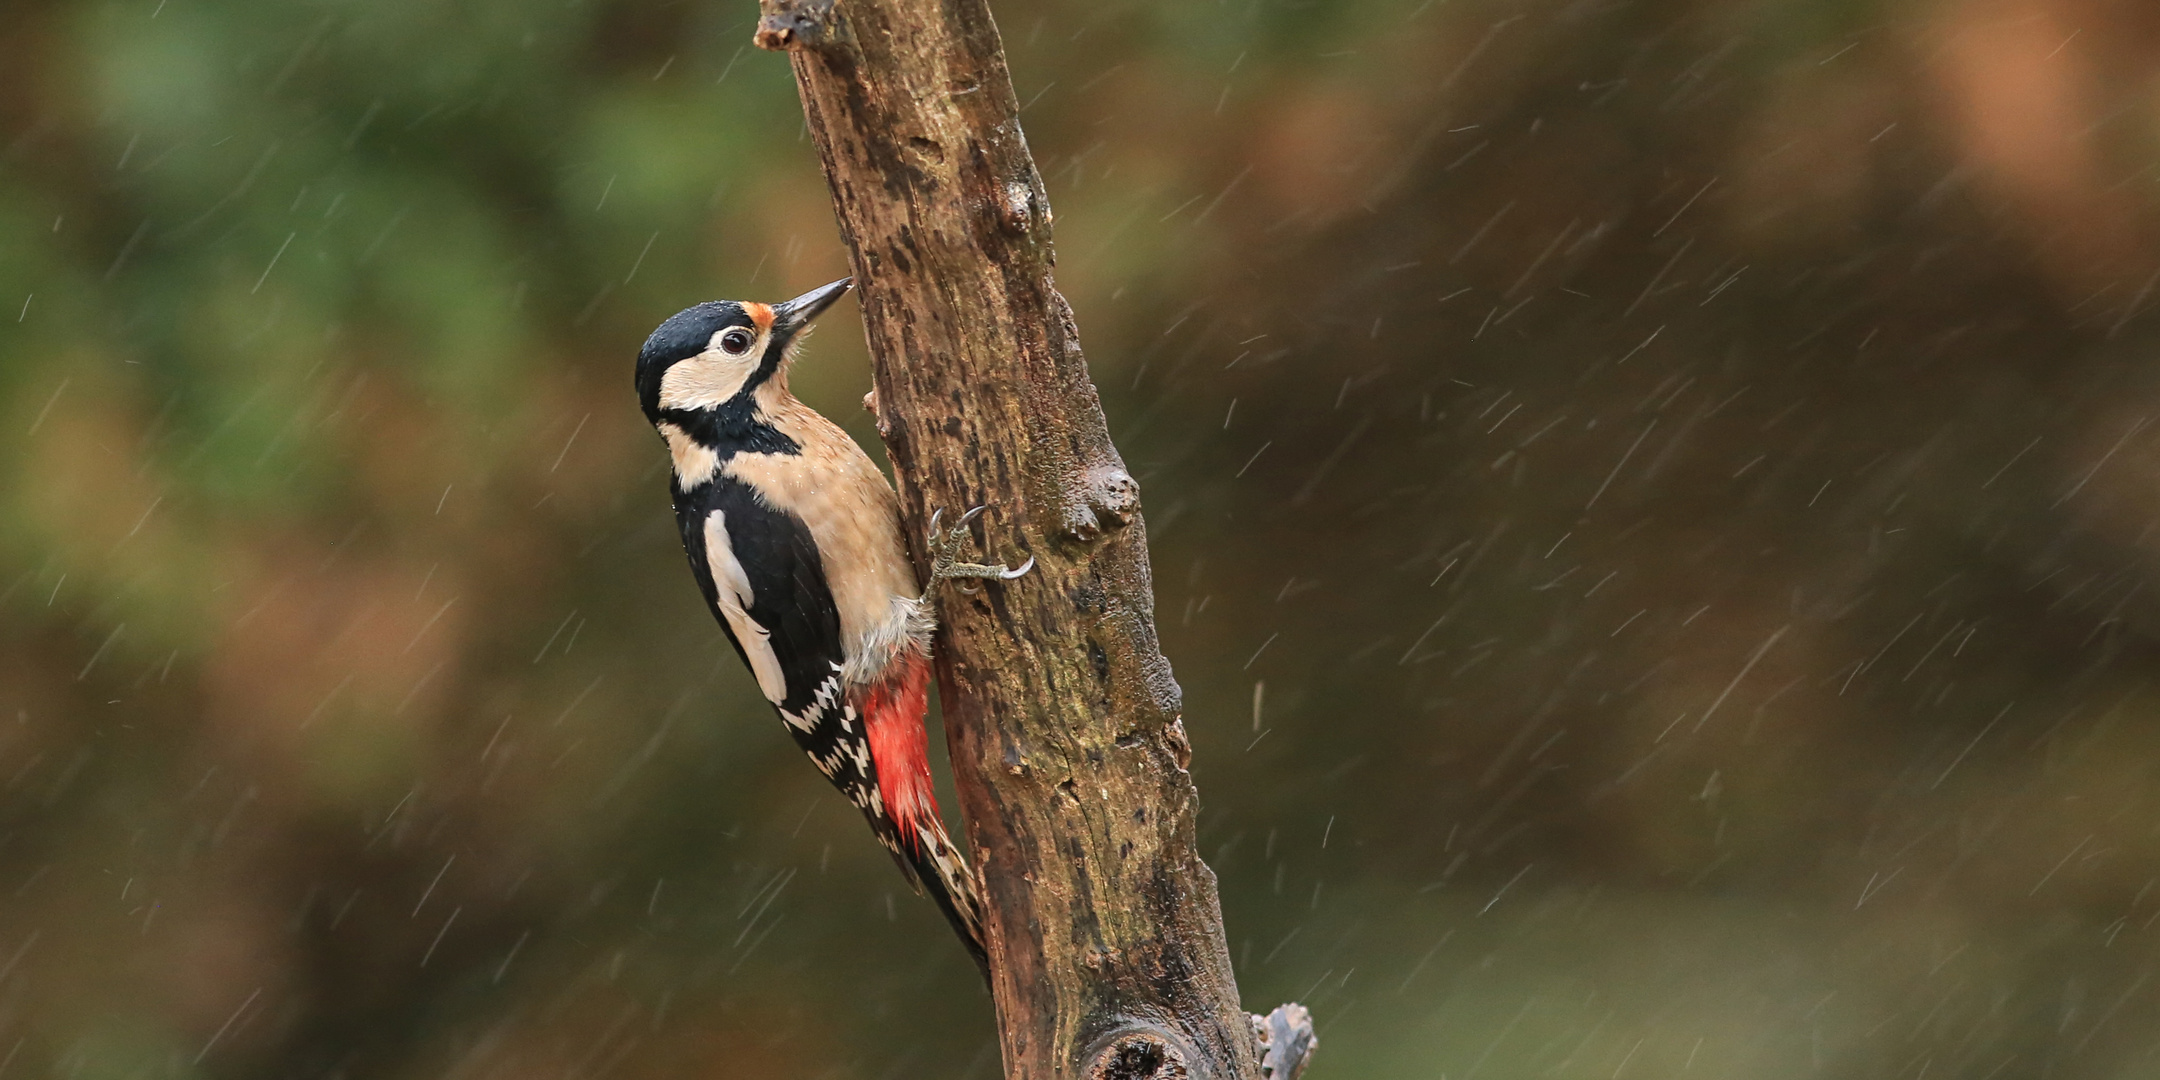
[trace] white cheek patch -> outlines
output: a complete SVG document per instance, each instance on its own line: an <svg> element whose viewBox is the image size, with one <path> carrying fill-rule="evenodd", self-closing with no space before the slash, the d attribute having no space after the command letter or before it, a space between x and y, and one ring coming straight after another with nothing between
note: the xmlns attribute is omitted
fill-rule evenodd
<svg viewBox="0 0 2160 1080"><path fill-rule="evenodd" d="M747 607L754 602L754 595L743 567L733 553L723 511L714 510L706 520L705 533L708 565L716 588L716 605L739 643L763 695L776 705L786 697L785 681L778 659L769 642L770 633L749 615Z"/></svg>
<svg viewBox="0 0 2160 1080"><path fill-rule="evenodd" d="M743 357L729 357L713 349L677 363L667 369L662 378L658 402L661 409L698 410L717 406L736 396L756 369L756 358L762 355L762 348L754 345Z"/></svg>

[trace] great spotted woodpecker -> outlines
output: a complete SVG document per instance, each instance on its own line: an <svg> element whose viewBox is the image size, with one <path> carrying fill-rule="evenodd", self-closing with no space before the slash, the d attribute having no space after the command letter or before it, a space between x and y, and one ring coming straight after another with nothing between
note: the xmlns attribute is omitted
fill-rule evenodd
<svg viewBox="0 0 2160 1080"><path fill-rule="evenodd" d="M934 796L924 727L934 616L905 551L895 492L867 456L840 428L791 396L787 375L798 337L809 322L851 288L846 278L781 304L723 301L702 303L670 317L648 338L639 355L636 382L643 410L664 440L672 459L672 495L682 541L699 589L766 698L816 766L860 811L918 890L928 892L981 966L986 963L974 880L942 823ZM954 554L977 507L944 532L931 520L932 587L948 577L1016 578L1029 570L958 562Z"/></svg>

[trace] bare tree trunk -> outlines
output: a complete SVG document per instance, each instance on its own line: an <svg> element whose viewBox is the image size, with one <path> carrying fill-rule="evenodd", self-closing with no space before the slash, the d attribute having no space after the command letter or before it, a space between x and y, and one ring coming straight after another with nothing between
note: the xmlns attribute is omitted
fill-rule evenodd
<svg viewBox="0 0 2160 1080"><path fill-rule="evenodd" d="M1195 792L1177 685L1158 646L1138 488L1111 442L1068 305L1053 287L1050 207L1021 130L1000 40L984 0L764 0L758 45L788 50L858 282L876 373L876 407L921 567L928 509L991 505L984 530L988 559L1037 557L1036 573L967 596L945 587L937 668L957 787L986 891L985 930L1009 1078L1288 1077L1310 1043L1310 1022L1278 1009L1276 1054L1298 1053L1263 1072L1255 1022L1240 1007L1223 935L1214 877L1195 849Z"/></svg>

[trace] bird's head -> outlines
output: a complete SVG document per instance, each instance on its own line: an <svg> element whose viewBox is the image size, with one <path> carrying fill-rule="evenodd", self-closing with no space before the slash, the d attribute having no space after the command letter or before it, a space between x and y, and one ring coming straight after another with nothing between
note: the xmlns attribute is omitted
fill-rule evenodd
<svg viewBox="0 0 2160 1080"><path fill-rule="evenodd" d="M850 289L852 278L844 278L780 304L716 300L696 305L668 318L650 336L639 353L636 381L641 404L648 418L658 424L671 415L683 419L716 413L740 412L746 417L758 411L760 391L777 394L785 391L785 368L793 345L808 323Z"/></svg>

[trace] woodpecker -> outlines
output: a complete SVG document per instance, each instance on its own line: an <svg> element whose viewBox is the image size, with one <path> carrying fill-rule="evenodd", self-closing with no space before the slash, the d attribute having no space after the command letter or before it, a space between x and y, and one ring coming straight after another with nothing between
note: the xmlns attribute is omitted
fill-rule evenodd
<svg viewBox="0 0 2160 1080"><path fill-rule="evenodd" d="M636 384L643 410L666 444L672 463L671 493L683 545L700 592L761 691L812 762L861 812L918 892L927 892L986 971L978 892L962 855L949 838L935 802L924 727L934 615L905 550L896 493L862 449L842 429L792 396L787 374L803 330L852 286L845 278L780 304L713 300L667 318L646 341L637 359ZM951 578L1015 579L1033 567L1032 559L1017 569L957 561L955 554L978 507L943 532L932 515L932 586Z"/></svg>

